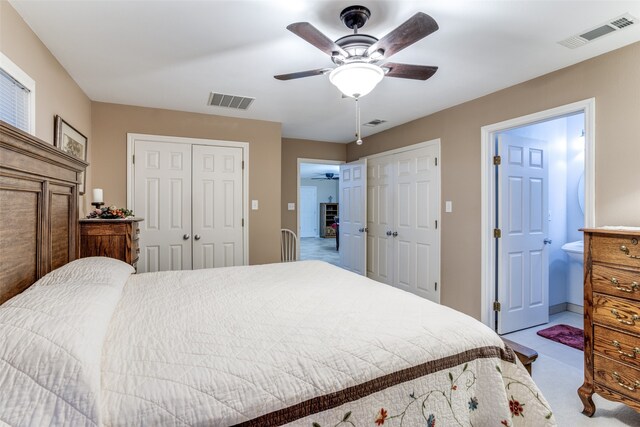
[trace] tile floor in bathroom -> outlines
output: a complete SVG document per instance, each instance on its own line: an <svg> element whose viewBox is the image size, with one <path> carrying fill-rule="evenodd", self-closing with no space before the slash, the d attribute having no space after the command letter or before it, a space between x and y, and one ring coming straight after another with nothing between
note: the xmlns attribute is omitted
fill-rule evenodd
<svg viewBox="0 0 640 427"><path fill-rule="evenodd" d="M539 354L538 358L533 364L532 377L550 404L559 426L640 426L640 413L622 404L606 400L597 395L593 397L596 407L596 411L592 418L584 416L581 412L583 408L576 391L583 384L583 352L537 335L536 331L558 324L566 324L577 327L583 328L583 319L582 315L566 311L550 316L550 323L504 335L504 337L536 350Z"/></svg>

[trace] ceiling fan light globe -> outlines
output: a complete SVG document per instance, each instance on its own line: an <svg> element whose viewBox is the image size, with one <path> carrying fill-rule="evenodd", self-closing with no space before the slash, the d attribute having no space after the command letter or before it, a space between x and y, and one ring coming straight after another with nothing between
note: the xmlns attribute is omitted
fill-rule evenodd
<svg viewBox="0 0 640 427"><path fill-rule="evenodd" d="M342 65L332 70L329 77L331 83L337 87L342 93L349 97L358 98L366 95L373 90L382 79L385 73L379 66L363 62L354 62Z"/></svg>

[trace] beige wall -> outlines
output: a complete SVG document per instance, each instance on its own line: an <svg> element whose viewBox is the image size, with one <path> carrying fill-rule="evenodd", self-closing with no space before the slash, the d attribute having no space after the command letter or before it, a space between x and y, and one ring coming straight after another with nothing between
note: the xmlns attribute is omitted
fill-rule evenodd
<svg viewBox="0 0 640 427"><path fill-rule="evenodd" d="M49 143L53 144L54 127L54 116L59 115L89 139L87 160L91 162L92 135L91 128L91 101L10 4L5 0L0 0L0 51L32 78L36 84L36 136ZM81 211L88 206L89 201L85 200L81 205ZM89 172L87 179L87 189L91 185Z"/></svg>
<svg viewBox="0 0 640 427"><path fill-rule="evenodd" d="M297 158L345 161L347 153L346 144L333 143L317 141L282 138L282 198L281 202L282 222L282 228L287 228L293 230L297 230ZM287 204L291 202L296 204L296 211L287 211Z"/></svg>
<svg viewBox="0 0 640 427"><path fill-rule="evenodd" d="M251 200L259 200L259 211L249 210L249 255L251 264L278 262L280 255L279 243L281 186L281 127L279 123L139 107L93 102L92 108L93 152L93 182L95 187L104 188L105 203L126 206L126 155L127 133L136 133L246 142L250 143L249 154L249 196Z"/></svg>
<svg viewBox="0 0 640 427"><path fill-rule="evenodd" d="M640 49L640 42L575 65L365 138L364 145L349 144L347 149L350 162L359 157L441 137L442 147L442 200L453 200L453 213L442 213L442 303L480 319L480 244L481 198L480 127L593 97L596 101L596 225L621 225L640 226L640 186L639 182L640 158Z"/></svg>

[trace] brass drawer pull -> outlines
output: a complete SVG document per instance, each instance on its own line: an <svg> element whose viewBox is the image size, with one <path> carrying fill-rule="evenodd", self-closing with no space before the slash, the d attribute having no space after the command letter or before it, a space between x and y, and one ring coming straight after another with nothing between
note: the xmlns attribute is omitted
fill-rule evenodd
<svg viewBox="0 0 640 427"><path fill-rule="evenodd" d="M640 316L636 314L631 315L631 320L625 320L623 316L621 316L617 309L611 309L611 314L613 314L618 322L628 325L633 326L635 325L635 322L640 320Z"/></svg>
<svg viewBox="0 0 640 427"><path fill-rule="evenodd" d="M640 287L640 283L633 281L630 286L620 285L620 284L617 278L613 277L610 280L612 284L613 284L615 289L625 292L630 293L636 292Z"/></svg>
<svg viewBox="0 0 640 427"><path fill-rule="evenodd" d="M630 391L634 391L638 388L640 388L640 381L638 380L637 380L631 385L626 384L622 379L618 373L614 371L611 376L617 381L618 385Z"/></svg>
<svg viewBox="0 0 640 427"><path fill-rule="evenodd" d="M617 340L613 340L612 343L614 347L616 347L618 353L627 357L636 359L636 354L640 354L640 347L634 347L633 349L633 353L629 353L625 352L621 349L621 345Z"/></svg>
<svg viewBox="0 0 640 427"><path fill-rule="evenodd" d="M629 248L625 245L621 245L620 247L620 251L624 252L627 257L634 259L640 259L640 255L631 255L630 252ZM637 244L637 240L636 243L634 244Z"/></svg>

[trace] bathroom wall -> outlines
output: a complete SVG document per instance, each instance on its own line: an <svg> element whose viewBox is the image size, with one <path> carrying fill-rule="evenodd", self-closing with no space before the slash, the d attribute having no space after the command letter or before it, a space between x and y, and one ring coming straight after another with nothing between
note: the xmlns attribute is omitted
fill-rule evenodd
<svg viewBox="0 0 640 427"><path fill-rule="evenodd" d="M584 214L578 202L578 185L580 178L584 175L585 145L585 139L582 135L584 128L584 113L567 117L567 183L566 188L567 192L566 196L567 204L566 208L567 216L567 242L582 240L584 235L578 230L584 226Z"/></svg>

